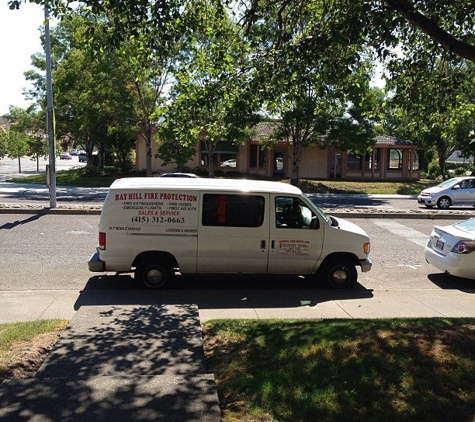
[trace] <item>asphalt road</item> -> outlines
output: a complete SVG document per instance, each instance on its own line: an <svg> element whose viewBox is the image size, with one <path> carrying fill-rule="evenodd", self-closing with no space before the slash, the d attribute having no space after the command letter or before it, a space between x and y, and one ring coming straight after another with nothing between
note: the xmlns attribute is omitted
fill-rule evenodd
<svg viewBox="0 0 475 422"><path fill-rule="evenodd" d="M87 261L97 245L99 215L5 214L0 214L0 255L2 259L0 283L0 290L6 291L27 290L143 289L131 276L123 274L118 277L112 274L105 277L88 271ZM422 290L443 289L473 289L473 282L454 278L448 278L426 263L423 255L424 245L434 224L453 224L456 220L405 219L363 218L349 219L367 231L371 239L372 249L370 256L373 262L373 269L367 273L359 273L359 284L355 291L375 289L399 290L412 289ZM313 280L290 276L282 277L217 276L213 277L181 276L172 288L200 289L207 288L217 292L229 289L245 289L266 288L273 289L318 288Z"/></svg>

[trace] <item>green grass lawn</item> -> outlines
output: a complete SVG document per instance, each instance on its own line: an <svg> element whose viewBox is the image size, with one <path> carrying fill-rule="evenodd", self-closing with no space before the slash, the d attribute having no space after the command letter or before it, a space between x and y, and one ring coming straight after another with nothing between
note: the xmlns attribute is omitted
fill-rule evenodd
<svg viewBox="0 0 475 422"><path fill-rule="evenodd" d="M204 324L205 347L209 372L215 375L225 422L372 421L424 421L464 422L475 421L475 319L382 319L378 320L290 320L286 321L238 320L211 321Z"/></svg>
<svg viewBox="0 0 475 422"><path fill-rule="evenodd" d="M417 194L427 187L436 185L437 182L429 180L406 182L354 181L332 180L303 180L300 181L299 187L306 193L329 193L352 194L397 194L412 195ZM91 171L85 168L57 172L56 177L56 182L58 186L101 187L109 187L115 179L122 177L129 177L144 176L144 172L130 173L125 175L116 173L110 169L102 171L96 170ZM40 174L37 175L10 179L11 182L46 184L46 174ZM278 181L289 182L287 179Z"/></svg>

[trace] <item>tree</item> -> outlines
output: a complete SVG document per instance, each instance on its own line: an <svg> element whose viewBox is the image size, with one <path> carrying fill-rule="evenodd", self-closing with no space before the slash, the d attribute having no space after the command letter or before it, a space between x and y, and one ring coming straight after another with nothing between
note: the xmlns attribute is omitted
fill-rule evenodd
<svg viewBox="0 0 475 422"><path fill-rule="evenodd" d="M0 136L6 145L7 149L7 157L14 159L18 159L18 172L21 173L21 157L27 154L28 148L28 136L11 128L7 129L4 125L0 129Z"/></svg>
<svg viewBox="0 0 475 422"><path fill-rule="evenodd" d="M411 45L415 37L424 37L431 42L431 49L442 49L454 56L475 62L475 41L473 37L473 17L475 13L475 4L461 1L446 2L438 0L371 0L367 1L357 0L331 0L323 3L319 0L298 0L290 2L285 0L276 0L268 2L256 0L250 3L243 1L243 8L246 8L245 19L248 27L265 16L265 8L269 3L278 9L278 27L280 31L290 25L295 25L295 19L288 19L292 11L302 11L315 10L321 13L322 20L313 22L317 37L301 41L311 46L312 50L320 50L325 47L318 30L319 25L325 26L329 35L346 40L351 45L358 45L364 40L367 45L375 49L383 60L392 55L394 49L402 44ZM285 38L279 37L280 41L285 42Z"/></svg>
<svg viewBox="0 0 475 422"><path fill-rule="evenodd" d="M6 146L6 150L5 154L12 158L18 158L19 171L21 174L21 166L20 157L27 155L37 162L37 171L39 171L39 157L46 157L47 151L46 142L43 129L42 128L43 124L40 113L36 112L31 109L24 110L18 107L10 107L9 113L5 117L9 124L9 128L3 127L3 142Z"/></svg>
<svg viewBox="0 0 475 422"><path fill-rule="evenodd" d="M107 149L119 154L122 168L128 167L124 158L129 154L138 132L135 110L135 100L131 75L126 72L124 64L125 60L114 50L104 50L99 55L87 48L87 31L92 22L88 21L83 10L79 9L73 13L70 13L52 32L51 40L53 57L54 92L56 99L56 126L60 141L66 149L74 144L86 150L88 165L92 165L92 152L98 149L99 165L103 166ZM44 75L38 72L30 71L27 77L34 82L34 89L29 94L40 106L44 108ZM44 58L39 54L33 57L33 64L40 72L44 67ZM106 25L104 20L99 17L94 20L97 27Z"/></svg>
<svg viewBox="0 0 475 422"><path fill-rule="evenodd" d="M393 61L389 64L392 77L388 79L387 87L391 94L389 101L393 108L399 109L404 115L405 124L401 126L405 132L405 136L417 141L421 149L428 150L432 148L436 150L441 174L445 174L445 164L447 159L454 151L463 149L469 134L467 123L474 120L469 118L474 110L473 65L461 61L448 60L444 57L432 58L432 52L426 52L416 67L409 51L407 57L401 57L399 61Z"/></svg>
<svg viewBox="0 0 475 422"><path fill-rule="evenodd" d="M160 132L162 145L159 152L166 162L176 161L179 167L196 151L196 144L201 141L206 151L209 176L214 176L213 157L217 146L220 141L238 142L249 134L249 128L259 119L255 111L255 97L249 88L251 67L248 61L248 47L239 35L239 28L230 18L226 10L210 1L203 0L195 2L188 12L196 18L195 31L185 37L178 65L177 81L171 92L172 99L165 117L165 128ZM179 157L172 157L175 152L179 152Z"/></svg>
<svg viewBox="0 0 475 422"><path fill-rule="evenodd" d="M369 61L359 59L366 54L362 45L349 46L346 40L333 37L327 30L322 14L324 10L323 3L312 9L288 7L283 16L273 2L269 2L268 7L261 6L261 19L249 28L248 35L256 51L258 74L256 84L262 90L265 110L280 121L279 128L273 136L274 143L285 138L288 142L292 163L291 184L298 184L300 161L306 150L315 146L363 150L374 141L373 124L368 117L369 106L365 96L372 98L368 93L371 68ZM313 48L313 37L317 37L321 44L318 49ZM286 25L281 24L285 18Z"/></svg>

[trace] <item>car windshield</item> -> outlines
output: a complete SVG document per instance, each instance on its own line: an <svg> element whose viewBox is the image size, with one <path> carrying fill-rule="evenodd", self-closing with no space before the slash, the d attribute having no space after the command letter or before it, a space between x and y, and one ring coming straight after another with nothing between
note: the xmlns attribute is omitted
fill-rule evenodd
<svg viewBox="0 0 475 422"><path fill-rule="evenodd" d="M452 178L451 178L439 184L438 187L445 188L452 186L452 185L461 180L462 179Z"/></svg>
<svg viewBox="0 0 475 422"><path fill-rule="evenodd" d="M473 218L456 224L453 226L463 231L473 234L475 233L475 218Z"/></svg>

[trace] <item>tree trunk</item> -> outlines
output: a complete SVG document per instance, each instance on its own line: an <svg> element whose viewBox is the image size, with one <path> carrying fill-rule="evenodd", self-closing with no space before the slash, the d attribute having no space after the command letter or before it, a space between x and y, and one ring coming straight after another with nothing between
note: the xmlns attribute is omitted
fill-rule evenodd
<svg viewBox="0 0 475 422"><path fill-rule="evenodd" d="M293 186L298 186L299 178L299 164L294 162L292 162L291 176L291 180L290 181Z"/></svg>
<svg viewBox="0 0 475 422"><path fill-rule="evenodd" d="M147 125L146 134L146 176L151 178L152 174L152 150L151 152L152 134L151 125L149 124Z"/></svg>
<svg viewBox="0 0 475 422"><path fill-rule="evenodd" d="M208 158L208 176L210 177L214 177L214 169L213 158L213 154L211 153L209 153L207 154ZM208 148L209 150L209 145Z"/></svg>
<svg viewBox="0 0 475 422"><path fill-rule="evenodd" d="M442 176L445 180L446 168L446 161L445 157L440 154L438 160L439 166L441 173Z"/></svg>

